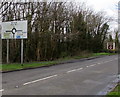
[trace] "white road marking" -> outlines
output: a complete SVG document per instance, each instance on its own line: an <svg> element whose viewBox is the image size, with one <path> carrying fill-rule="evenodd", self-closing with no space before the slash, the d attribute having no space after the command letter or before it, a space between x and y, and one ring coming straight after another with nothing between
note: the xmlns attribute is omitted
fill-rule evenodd
<svg viewBox="0 0 120 97"><path fill-rule="evenodd" d="M0 92L4 91L4 89L1 89Z"/></svg>
<svg viewBox="0 0 120 97"><path fill-rule="evenodd" d="M106 63L104 60L103 64Z"/></svg>
<svg viewBox="0 0 120 97"><path fill-rule="evenodd" d="M97 64L92 64L94 65L89 65L91 66L95 66Z"/></svg>
<svg viewBox="0 0 120 97"><path fill-rule="evenodd" d="M91 67L96 65L97 64L94 64L86 66L87 67Z"/></svg>
<svg viewBox="0 0 120 97"><path fill-rule="evenodd" d="M73 70L67 71L67 73L73 72L77 70L75 69Z"/></svg>
<svg viewBox="0 0 120 97"><path fill-rule="evenodd" d="M101 63L96 63L98 64L102 64L114 61L117 59L115 58L116 59L112 60L105 61Z"/></svg>
<svg viewBox="0 0 120 97"><path fill-rule="evenodd" d="M116 59L112 60L110 61L115 61Z"/></svg>
<svg viewBox="0 0 120 97"><path fill-rule="evenodd" d="M111 61L106 61L102 63L107 63Z"/></svg>
<svg viewBox="0 0 120 97"><path fill-rule="evenodd" d="M34 83L48 79L58 76L59 75L52 75L54 76L50 76L40 79L28 82L23 84L24 86L30 84Z"/></svg>
<svg viewBox="0 0 120 97"><path fill-rule="evenodd" d="M94 66L98 64L102 64L113 61L115 60L110 60L108 61L107 61L99 63L86 66L86 67L90 67ZM68 73L76 71L83 69L84 68L80 68L78 69L74 69L66 72Z"/></svg>
<svg viewBox="0 0 120 97"><path fill-rule="evenodd" d="M87 66L85 67L89 67L91 66Z"/></svg>
<svg viewBox="0 0 120 97"><path fill-rule="evenodd" d="M98 63L96 64L100 64L102 63Z"/></svg>
<svg viewBox="0 0 120 97"><path fill-rule="evenodd" d="M82 70L84 68L77 68L79 69L75 69L78 70Z"/></svg>
<svg viewBox="0 0 120 97"><path fill-rule="evenodd" d="M111 62L109 61L105 61L105 63Z"/></svg>
<svg viewBox="0 0 120 97"><path fill-rule="evenodd" d="M77 68L79 69L74 69L66 72L68 73L80 70L84 69L82 68Z"/></svg>

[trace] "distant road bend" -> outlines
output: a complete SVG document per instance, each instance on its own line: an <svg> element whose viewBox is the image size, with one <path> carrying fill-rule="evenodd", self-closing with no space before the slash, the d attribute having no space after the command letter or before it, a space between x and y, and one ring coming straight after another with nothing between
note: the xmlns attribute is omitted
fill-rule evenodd
<svg viewBox="0 0 120 97"><path fill-rule="evenodd" d="M116 75L118 74L118 55L114 55L110 56L105 56L103 57L90 60L80 61L78 62L65 64L48 67L20 71L7 73L3 73L3 86L1 90L0 91L1 93L2 91L3 95L97 95L116 79Z"/></svg>

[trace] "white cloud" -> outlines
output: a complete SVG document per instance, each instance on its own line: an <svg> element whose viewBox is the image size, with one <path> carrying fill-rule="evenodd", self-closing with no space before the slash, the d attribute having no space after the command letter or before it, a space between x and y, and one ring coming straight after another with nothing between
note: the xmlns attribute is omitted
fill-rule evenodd
<svg viewBox="0 0 120 97"><path fill-rule="evenodd" d="M117 7L118 3L120 0L74 0L77 2L86 2L86 4L96 11L104 11L106 14L106 16L111 17L115 20L118 18L118 12ZM110 23L111 28L113 29L117 27L117 23L113 22L114 23Z"/></svg>

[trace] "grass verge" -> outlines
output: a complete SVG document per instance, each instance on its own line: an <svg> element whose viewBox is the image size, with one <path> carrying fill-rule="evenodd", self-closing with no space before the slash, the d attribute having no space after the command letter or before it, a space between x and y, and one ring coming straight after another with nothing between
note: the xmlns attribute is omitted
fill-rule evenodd
<svg viewBox="0 0 120 97"><path fill-rule="evenodd" d="M107 97L120 97L120 82L115 88L114 90L109 93L108 93Z"/></svg>
<svg viewBox="0 0 120 97"><path fill-rule="evenodd" d="M67 61L76 59L80 59L85 58L98 56L105 55L111 55L114 53L91 53L89 54L83 54L79 56L68 57L57 59L59 60L51 61L38 62L30 63L26 63L22 65L20 64L2 64L2 66L0 66L0 70L3 71L8 71L17 70L29 68L34 68L44 66L46 66L58 64L64 61Z"/></svg>

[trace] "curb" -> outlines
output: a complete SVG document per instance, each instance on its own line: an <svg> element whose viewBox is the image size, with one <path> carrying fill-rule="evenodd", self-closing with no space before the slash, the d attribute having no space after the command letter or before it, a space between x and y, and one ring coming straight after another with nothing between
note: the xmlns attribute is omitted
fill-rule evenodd
<svg viewBox="0 0 120 97"><path fill-rule="evenodd" d="M3 71L0 73L6 73L19 71L26 70L35 69L40 68L44 68L58 65L70 63L74 63L87 60L90 60L103 57L107 56L109 55L102 55L100 56L92 57L79 59L75 59L66 61L59 62L61 63L54 64L43 66L37 67L33 67L21 69L8 71ZM110 54L109 56L111 56Z"/></svg>
<svg viewBox="0 0 120 97"><path fill-rule="evenodd" d="M120 75L118 75L120 74L116 75L116 79L112 81L109 85L106 86L108 87L106 87L96 95L106 95L112 91L113 91L120 81Z"/></svg>

